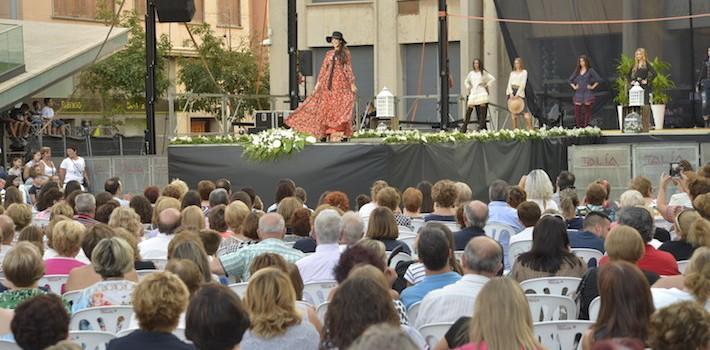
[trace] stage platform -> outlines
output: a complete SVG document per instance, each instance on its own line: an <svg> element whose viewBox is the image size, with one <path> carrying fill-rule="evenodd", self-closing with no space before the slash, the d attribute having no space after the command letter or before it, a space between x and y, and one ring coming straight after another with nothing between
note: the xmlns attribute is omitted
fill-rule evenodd
<svg viewBox="0 0 710 350"><path fill-rule="evenodd" d="M710 143L710 132L706 129L671 129L642 134L622 134L616 131L605 131L602 137L558 138L521 142L508 141L474 142L455 144L404 144L388 145L374 142L366 143L321 143L307 147L301 152L273 161L257 162L242 158L242 147L229 145L171 145L168 150L169 177L183 179L193 186L203 179L229 178L234 190L249 185L262 195L265 205L273 202L274 187L279 179L288 177L309 191L308 205L314 207L322 191L339 190L348 194L353 206L356 195L363 193L369 194L369 188L374 180L383 179L401 189L412 186L423 180L434 182L444 178L468 183L472 187L474 198L488 198L486 184L498 179L503 179L513 184L517 184L521 176L536 168L545 169L553 178L562 170L568 169L568 147L573 145L650 143L662 148L664 143L692 142L697 143Z"/></svg>

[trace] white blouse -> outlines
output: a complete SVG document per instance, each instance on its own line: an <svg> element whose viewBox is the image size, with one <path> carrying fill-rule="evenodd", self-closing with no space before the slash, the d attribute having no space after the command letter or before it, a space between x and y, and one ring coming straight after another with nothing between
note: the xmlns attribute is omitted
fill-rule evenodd
<svg viewBox="0 0 710 350"><path fill-rule="evenodd" d="M474 71L470 71L467 76L464 82L466 90L469 92L469 105L473 104L476 105L488 102L488 93L487 88L491 86L495 79L491 74L485 71L480 72ZM482 82L485 86L479 86Z"/></svg>
<svg viewBox="0 0 710 350"><path fill-rule="evenodd" d="M512 95L513 91L512 86L517 84L518 88L517 96L525 98L525 89L528 75L527 70L523 69L521 72L516 71L512 71L510 74L506 90L506 95Z"/></svg>

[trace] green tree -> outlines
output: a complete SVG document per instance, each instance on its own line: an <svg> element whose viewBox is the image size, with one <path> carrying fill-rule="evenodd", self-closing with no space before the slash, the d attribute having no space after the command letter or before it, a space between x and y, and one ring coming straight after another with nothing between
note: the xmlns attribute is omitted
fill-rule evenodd
<svg viewBox="0 0 710 350"><path fill-rule="evenodd" d="M208 24L190 27L198 45L196 49L199 57L184 57L179 60L180 70L178 74L178 81L184 85L186 91L190 93L241 95L267 95L269 91L269 85L268 68L265 64L259 68L258 56L253 52L248 44L243 42L236 49L228 48L223 37L216 36ZM268 99L260 98L236 97L230 97L227 101L230 114L240 119L255 109L268 108ZM190 105L190 109L194 111L206 111L213 114L217 119L221 118L222 106L220 98L196 98ZM188 40L185 46L196 47L192 41ZM209 67L209 73L205 67Z"/></svg>

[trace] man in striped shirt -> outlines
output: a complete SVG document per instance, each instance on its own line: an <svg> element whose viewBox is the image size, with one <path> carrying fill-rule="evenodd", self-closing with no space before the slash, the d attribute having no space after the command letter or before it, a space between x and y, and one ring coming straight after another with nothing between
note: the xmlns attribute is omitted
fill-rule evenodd
<svg viewBox="0 0 710 350"><path fill-rule="evenodd" d="M93 195L89 193L82 193L75 198L75 207L76 213L73 217L74 220L84 225L88 229L99 222L96 220L94 218L96 208L96 204L95 199Z"/></svg>

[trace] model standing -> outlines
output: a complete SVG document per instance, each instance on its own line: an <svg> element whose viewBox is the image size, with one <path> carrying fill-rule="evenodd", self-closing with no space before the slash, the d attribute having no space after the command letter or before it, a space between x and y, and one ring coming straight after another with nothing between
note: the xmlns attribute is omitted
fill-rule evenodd
<svg viewBox="0 0 710 350"><path fill-rule="evenodd" d="M522 112L525 120L527 129L532 130L532 117L525 96L525 90L527 81L528 73L524 68L524 63L521 57L516 57L513 63L513 69L510 74L506 90L506 92L508 99L519 98L523 101L524 107ZM512 123L513 130L517 128L517 114L513 114Z"/></svg>
<svg viewBox="0 0 710 350"><path fill-rule="evenodd" d="M644 91L644 103L649 106L650 103L649 96L651 88L651 83L656 74L655 71L648 61L646 50L643 48L639 48L635 51L634 58L635 62L634 65L629 73L629 81L632 83L637 82Z"/></svg>
<svg viewBox="0 0 710 350"><path fill-rule="evenodd" d="M701 95L702 105L702 113L706 128L710 126L710 47L708 47L706 53L707 55L703 63L698 81L697 87L698 91L702 93Z"/></svg>
<svg viewBox="0 0 710 350"><path fill-rule="evenodd" d="M468 74L464 83L466 89L469 93L467 101L467 109L464 121L461 128L461 132L466 132L472 112L475 107L478 123L478 130L487 129L487 107L489 100L489 88L496 79L484 69L481 60L477 58L473 62L472 70Z"/></svg>
<svg viewBox="0 0 710 350"><path fill-rule="evenodd" d="M599 84L601 79L597 72L592 68L586 55L581 55L578 59L577 67L575 71L568 80L569 84L575 92L573 98L576 127L583 128L588 126L592 117L592 109L595 98L593 92Z"/></svg>
<svg viewBox="0 0 710 350"><path fill-rule="evenodd" d="M356 96L357 89L355 83L355 79L352 69L350 53L346 46L347 43L341 32L336 31L330 36L326 36L326 41L334 47L326 53L313 94L298 108L288 117L285 123L290 127L298 131L308 133L320 138L326 138L333 142L337 142L352 135L352 112Z"/></svg>

